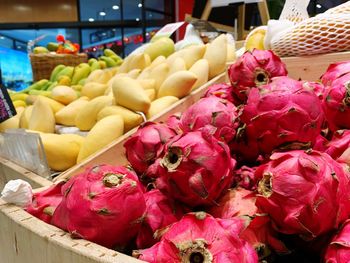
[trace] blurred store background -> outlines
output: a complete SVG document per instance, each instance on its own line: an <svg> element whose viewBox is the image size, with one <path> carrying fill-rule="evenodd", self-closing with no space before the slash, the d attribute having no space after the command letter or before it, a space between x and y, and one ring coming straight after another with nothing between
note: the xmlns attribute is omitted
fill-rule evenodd
<svg viewBox="0 0 350 263"><path fill-rule="evenodd" d="M28 43L33 43L38 46L44 46L50 42L55 41L57 35L61 34L67 39L80 44L81 51L88 53L89 57L98 57L104 48L110 48L123 57L127 55L139 46L146 42L163 26L168 23L184 20L186 14L190 14L194 17L200 17L207 0L89 0L63 0L52 2L41 0L0 0L0 82L9 89L20 90L32 83L32 72L28 54L29 50ZM233 27L238 13L238 2L229 6L214 8L210 14L209 21L219 21ZM246 9L245 28L250 28L261 24L257 4L249 4ZM310 1L309 10L311 16L344 2L339 0L327 1ZM271 18L278 18L285 0L271 0L267 1ZM180 30L175 37L180 38L184 30Z"/></svg>

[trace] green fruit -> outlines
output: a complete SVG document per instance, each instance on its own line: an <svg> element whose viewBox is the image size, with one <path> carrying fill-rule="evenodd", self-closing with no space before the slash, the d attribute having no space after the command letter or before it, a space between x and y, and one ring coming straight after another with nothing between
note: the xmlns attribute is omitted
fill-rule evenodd
<svg viewBox="0 0 350 263"><path fill-rule="evenodd" d="M46 47L48 47L46 48L50 51L54 51L53 52L57 50L59 45L58 43L53 42L49 42Z"/></svg>
<svg viewBox="0 0 350 263"><path fill-rule="evenodd" d="M44 79L40 80L34 83L25 89L20 92L24 93L27 93L32 90L41 90L46 86L49 81L47 79Z"/></svg>
<svg viewBox="0 0 350 263"><path fill-rule="evenodd" d="M40 46L39 47L35 47L33 50L33 53L36 54L42 54L49 53L49 50L47 48Z"/></svg>
<svg viewBox="0 0 350 263"><path fill-rule="evenodd" d="M51 91L54 87L58 85L58 82L56 81L54 82L53 82L47 87L46 91Z"/></svg>
<svg viewBox="0 0 350 263"><path fill-rule="evenodd" d="M56 81L57 79L57 74L65 68L66 66L62 64L60 64L56 66L51 73L50 77L50 81Z"/></svg>
<svg viewBox="0 0 350 263"><path fill-rule="evenodd" d="M84 78L80 80L77 85L79 85L84 86L87 78Z"/></svg>
<svg viewBox="0 0 350 263"><path fill-rule="evenodd" d="M50 97L51 95L51 91L41 90L31 90L30 92L29 90L29 95L41 95L46 97Z"/></svg>
<svg viewBox="0 0 350 263"><path fill-rule="evenodd" d="M91 66L93 63L98 61L98 60L94 58L90 58L88 61L88 64Z"/></svg>
<svg viewBox="0 0 350 263"><path fill-rule="evenodd" d="M104 55L109 57L112 56L118 56L115 52L110 49L106 48L108 49L104 49Z"/></svg>
<svg viewBox="0 0 350 263"><path fill-rule="evenodd" d="M90 63L91 72L98 69L102 69L101 68L100 64L97 60L95 61L91 64Z"/></svg>
<svg viewBox="0 0 350 263"><path fill-rule="evenodd" d="M69 76L67 77L72 78L74 71L74 67L72 66L66 66L64 69L59 72L58 73L53 81L58 81L58 79L62 76Z"/></svg>
<svg viewBox="0 0 350 263"><path fill-rule="evenodd" d="M173 40L169 38L165 37L162 37L155 41L150 43L145 50L144 53L149 55L152 61L157 57L163 55L161 56L167 57L172 54L175 50L175 46Z"/></svg>
<svg viewBox="0 0 350 263"><path fill-rule="evenodd" d="M106 62L107 67L113 67L117 66L117 62L115 61L110 57L104 56L102 56L98 59L100 59L105 62Z"/></svg>
<svg viewBox="0 0 350 263"><path fill-rule="evenodd" d="M72 78L71 85L75 85L79 83L79 81L85 78L87 78L91 71L89 64L85 63L82 63L75 67L74 72Z"/></svg>

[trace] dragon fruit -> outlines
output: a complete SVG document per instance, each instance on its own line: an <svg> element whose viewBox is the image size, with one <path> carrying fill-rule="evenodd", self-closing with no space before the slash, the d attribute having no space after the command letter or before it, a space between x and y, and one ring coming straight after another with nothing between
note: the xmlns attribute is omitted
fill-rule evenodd
<svg viewBox="0 0 350 263"><path fill-rule="evenodd" d="M334 81L339 78L350 72L350 61L342 61L344 62L339 62L331 64L329 66L327 70L321 77L321 82L326 86L331 86L333 82Z"/></svg>
<svg viewBox="0 0 350 263"><path fill-rule="evenodd" d="M327 149L324 151L328 154L335 160L339 158L350 146L350 130L339 130L334 133L332 138L331 141L329 141L327 145Z"/></svg>
<svg viewBox="0 0 350 263"><path fill-rule="evenodd" d="M254 49L252 52L248 51L243 54L236 62L229 67L228 72L229 77L233 88L233 91L237 98L244 102L246 101L249 94L251 88L256 87L270 83L271 78L279 76L286 76L287 72L286 67L279 57L275 55L272 51L268 50L260 50Z"/></svg>
<svg viewBox="0 0 350 263"><path fill-rule="evenodd" d="M350 216L350 209L349 175L341 165L331 158L328 154L315 151L310 151L295 150L283 153L274 153L271 157L269 163L260 166L256 171L257 176L262 177L257 188L259 193L256 204L261 211L269 214L273 221L274 225L279 232L287 234L295 234L307 239L312 239L336 228Z"/></svg>
<svg viewBox="0 0 350 263"><path fill-rule="evenodd" d="M160 123L146 122L139 127L136 133L127 140L124 145L126 152L126 156L129 162L135 171L140 175L146 172L148 166L152 164L157 158L162 149L164 144L171 138L177 134L165 124Z"/></svg>
<svg viewBox="0 0 350 263"><path fill-rule="evenodd" d="M308 90L313 91L321 101L323 100L325 92L326 92L326 88L322 83L318 82L317 82L306 81L302 82L303 87Z"/></svg>
<svg viewBox="0 0 350 263"><path fill-rule="evenodd" d="M47 189L38 193L34 193L32 203L25 208L27 212L47 223L51 223L52 216L56 208L62 200L63 196L61 190L61 189L65 182L62 181L58 183L51 186Z"/></svg>
<svg viewBox="0 0 350 263"><path fill-rule="evenodd" d="M341 129L350 129L350 74L347 74L347 79L343 81L338 80L334 81L332 85L325 94L323 102L323 108L328 125L331 131L335 131Z"/></svg>
<svg viewBox="0 0 350 263"><path fill-rule="evenodd" d="M191 106L182 114L180 127L184 132L193 131L200 129L207 125L211 125L216 128L214 135L216 138L228 142L235 136L235 131L237 126L236 121L237 115L238 115L236 107L230 102L226 100L215 97L209 97L207 98L202 98L196 103Z"/></svg>
<svg viewBox="0 0 350 263"><path fill-rule="evenodd" d="M259 152L254 154L270 154L273 150L278 148L303 147L308 147L314 144L316 136L320 134L324 119L320 101L314 93L306 90L299 84L292 88L288 85L277 86L275 82L289 83L286 77L282 77L273 79L271 84L264 86L259 89L255 88L251 90L247 103L244 107L240 119L245 129L247 141L257 141ZM296 81L290 79L292 83Z"/></svg>
<svg viewBox="0 0 350 263"><path fill-rule="evenodd" d="M144 194L145 199L146 203L146 210L144 219L136 240L136 244L138 248L146 248L154 245L157 241L154 237L154 233L158 230L167 227L167 226L180 220L184 213L183 208L163 194L157 189L154 189Z"/></svg>
<svg viewBox="0 0 350 263"><path fill-rule="evenodd" d="M322 152L325 152L328 148L329 141L321 134L317 135L317 136L315 140L315 143L313 147L313 151L314 150Z"/></svg>
<svg viewBox="0 0 350 263"><path fill-rule="evenodd" d="M233 92L233 89L231 85L224 83L218 83L220 84L216 84L209 86L206 92L203 97L210 97L212 96L227 100L234 104L234 105L238 105L239 103Z"/></svg>
<svg viewBox="0 0 350 263"><path fill-rule="evenodd" d="M325 253L324 260L325 263L343 263L350 262L350 220L347 220L339 231L333 238L327 248Z"/></svg>
<svg viewBox="0 0 350 263"><path fill-rule="evenodd" d="M256 167L253 167L243 166L237 170L234 171L234 186L238 186L248 190L256 190L257 183L258 181L256 177L255 179L255 173Z"/></svg>
<svg viewBox="0 0 350 263"><path fill-rule="evenodd" d="M87 168L85 172L75 176L62 187L63 199L54 212L52 219L52 223L58 227L71 233L72 237L81 238L91 241L109 248L115 247L122 249L127 246L129 241L135 237L140 229L146 206L141 185L136 174L124 167L116 167L108 165L101 165L90 168Z"/></svg>
<svg viewBox="0 0 350 263"><path fill-rule="evenodd" d="M151 263L166 262L178 263L185 262L194 263L198 262L209 263L230 263L234 262L247 263L257 263L258 259L254 249L245 241L239 238L239 234L244 228L244 221L240 219L228 219L224 220L215 218L203 212L186 214L179 222L172 224L167 231L161 236L161 241L149 249L134 251L133 255L141 260Z"/></svg>
<svg viewBox="0 0 350 263"><path fill-rule="evenodd" d="M177 134L181 134L183 132L180 127L181 113L176 113L169 116L166 121L166 125L170 128L174 130Z"/></svg>
<svg viewBox="0 0 350 263"><path fill-rule="evenodd" d="M246 229L241 232L240 237L245 240L255 248L261 260L271 254L269 247L270 248L281 254L289 252L283 243L277 239L277 233L272 227L269 217L265 214L259 213L256 203L256 195L254 192L241 188L234 188L236 189L231 189L223 196L218 201L218 205L209 208L208 213L217 218L221 218L225 219L243 216L248 216L252 219Z"/></svg>
<svg viewBox="0 0 350 263"><path fill-rule="evenodd" d="M212 205L222 192L229 188L233 179L232 171L235 165L235 160L231 158L228 146L214 137L205 129L200 131L190 132L175 136L173 139L166 144L158 165L158 177L156 181L156 187L166 194L187 205L193 207L201 205Z"/></svg>

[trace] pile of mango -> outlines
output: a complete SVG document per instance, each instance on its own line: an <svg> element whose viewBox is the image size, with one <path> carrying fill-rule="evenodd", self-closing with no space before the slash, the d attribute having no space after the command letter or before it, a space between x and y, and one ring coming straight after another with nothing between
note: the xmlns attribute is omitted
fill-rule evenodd
<svg viewBox="0 0 350 263"><path fill-rule="evenodd" d="M162 112L176 102L207 82L212 78L225 71L226 63L235 59L235 44L228 44L226 35L222 34L209 44L204 45L189 45L175 52L174 42L169 38L160 38L148 44L143 48L126 57L119 66L91 71L92 63L87 66L83 65L72 71L67 67L57 72L53 71L50 82L57 82L57 86L43 90L31 89L25 93L12 93L11 97L16 105L17 115L10 119L0 124L0 132L10 128L22 128L32 131L39 132L44 146L50 168L55 171L64 171L95 153L128 131L136 127L146 120ZM73 129L75 134L63 134L66 127ZM25 103L18 106L17 100L21 100ZM79 76L75 75L75 71L79 72ZM80 135L85 132L85 136Z"/></svg>

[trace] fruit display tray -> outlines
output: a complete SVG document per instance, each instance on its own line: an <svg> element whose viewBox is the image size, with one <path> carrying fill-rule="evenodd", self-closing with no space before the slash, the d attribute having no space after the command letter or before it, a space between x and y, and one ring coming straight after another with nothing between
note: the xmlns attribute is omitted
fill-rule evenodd
<svg viewBox="0 0 350 263"><path fill-rule="evenodd" d="M85 240L71 239L69 234L32 216L19 207L7 204L0 199L0 221L1 225L0 232L0 262L9 262L20 263L25 262L30 258L32 262L40 263L63 262L82 262L86 263L109 262L119 263L142 262L142 261ZM350 52L343 52L316 56L302 57L292 57L281 59L286 63L290 78L303 79L311 81L316 81L327 68L329 64L339 61L350 60ZM123 146L125 140L131 136L137 129L133 129L103 149L84 161L61 174L55 181L62 179L68 178L83 170L85 167L97 164L105 163L117 165L122 165L127 163ZM7 181L14 179L22 179L27 181L31 184L33 188L37 188L49 185L53 183L19 166L8 160L0 158L0 190ZM172 114L177 112L181 112L198 100L205 92L208 86L217 83L227 81L227 76L223 73L182 99L163 112L152 118L152 121L163 121Z"/></svg>

